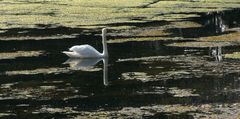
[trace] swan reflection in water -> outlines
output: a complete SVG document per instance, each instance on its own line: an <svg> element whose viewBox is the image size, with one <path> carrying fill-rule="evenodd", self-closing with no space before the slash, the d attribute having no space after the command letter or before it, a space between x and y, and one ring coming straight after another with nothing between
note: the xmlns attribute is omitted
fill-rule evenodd
<svg viewBox="0 0 240 119"><path fill-rule="evenodd" d="M210 48L211 54L214 58L215 56L215 61L220 62L223 60L222 47L219 46L217 47Z"/></svg>
<svg viewBox="0 0 240 119"><path fill-rule="evenodd" d="M74 70L78 70L87 71L85 70L89 71L89 69L93 69L96 64L101 61L103 61L103 83L106 87L107 86L109 85L108 78L108 58L97 58L85 59L71 58L69 59L62 64L69 64L70 68Z"/></svg>

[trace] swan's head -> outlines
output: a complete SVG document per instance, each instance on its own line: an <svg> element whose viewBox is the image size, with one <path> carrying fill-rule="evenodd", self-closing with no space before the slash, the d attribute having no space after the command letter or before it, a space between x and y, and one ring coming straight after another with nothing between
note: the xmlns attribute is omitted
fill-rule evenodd
<svg viewBox="0 0 240 119"><path fill-rule="evenodd" d="M102 34L106 34L107 32L107 28L103 28L102 30Z"/></svg>

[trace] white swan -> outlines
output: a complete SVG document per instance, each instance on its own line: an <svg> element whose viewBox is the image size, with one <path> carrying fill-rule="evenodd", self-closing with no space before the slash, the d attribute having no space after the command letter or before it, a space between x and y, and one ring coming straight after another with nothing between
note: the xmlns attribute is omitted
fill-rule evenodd
<svg viewBox="0 0 240 119"><path fill-rule="evenodd" d="M63 51L63 53L72 58L99 58L108 57L108 52L107 48L106 37L107 30L108 29L104 28L102 30L102 39L103 49L103 53L98 52L96 49L91 46L87 44L83 45L78 45L72 46L70 49L69 47L69 51Z"/></svg>

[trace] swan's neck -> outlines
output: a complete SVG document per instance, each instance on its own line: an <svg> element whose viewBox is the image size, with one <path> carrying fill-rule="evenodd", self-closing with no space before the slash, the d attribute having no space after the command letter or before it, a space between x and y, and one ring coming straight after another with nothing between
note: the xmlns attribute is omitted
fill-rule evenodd
<svg viewBox="0 0 240 119"><path fill-rule="evenodd" d="M102 34L102 38L103 50L103 54L102 52L103 57L108 57L108 52L106 38L106 33L104 31Z"/></svg>

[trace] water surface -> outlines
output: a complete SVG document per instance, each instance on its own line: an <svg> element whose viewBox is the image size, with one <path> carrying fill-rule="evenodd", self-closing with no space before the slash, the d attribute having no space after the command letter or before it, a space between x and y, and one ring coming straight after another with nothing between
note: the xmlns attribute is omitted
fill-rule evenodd
<svg viewBox="0 0 240 119"><path fill-rule="evenodd" d="M9 53L7 58L0 59L0 108L0 116L8 118L26 117L43 118L56 118L107 117L146 118L169 118L174 119L181 118L208 117L208 115L228 114L234 113L239 114L240 92L240 82L239 77L240 65L240 61L231 59L224 58L224 54L228 53L239 52L240 48L238 45L233 46L192 48L188 47L174 47L166 45L176 41L153 41L114 43L108 44L110 57L108 59L84 60L74 60L70 59L60 52L73 45L80 44L90 44L100 51L102 50L101 37L98 35L88 35L79 33L72 38L36 40L28 40L20 41L16 40L0 41L1 53ZM194 37L205 37L203 35L219 35L232 32L224 32L225 28L235 28L239 27L239 21L226 17L229 11L226 13L214 13L207 16L202 16L210 19L201 19L201 23L205 23L205 27L199 28L202 35ZM27 33L44 34L44 30L34 29L11 29L3 35L6 35L25 30L30 31ZM192 34L184 34L189 32L189 29L182 29L183 36L192 38L195 31L193 29ZM73 34L77 31L81 32L81 29L68 29L66 34ZM62 27L48 29L61 30L67 29ZM14 52L25 54L25 56L14 54L10 54ZM30 52L35 51L39 53L33 56ZM170 29L174 36L174 29ZM217 18L219 22L212 20Z"/></svg>

